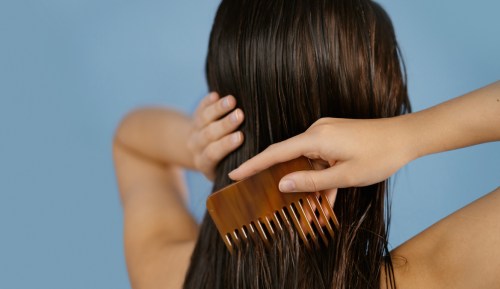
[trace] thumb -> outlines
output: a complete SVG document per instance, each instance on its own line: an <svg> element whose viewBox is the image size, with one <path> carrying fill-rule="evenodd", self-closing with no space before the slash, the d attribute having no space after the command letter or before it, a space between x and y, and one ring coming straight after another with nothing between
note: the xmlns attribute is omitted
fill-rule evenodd
<svg viewBox="0 0 500 289"><path fill-rule="evenodd" d="M350 174L346 174L345 169L343 164L337 164L324 170L315 170L299 171L291 173L285 176L280 181L279 186L280 192L316 192L331 189L343 188L352 186L352 177Z"/></svg>

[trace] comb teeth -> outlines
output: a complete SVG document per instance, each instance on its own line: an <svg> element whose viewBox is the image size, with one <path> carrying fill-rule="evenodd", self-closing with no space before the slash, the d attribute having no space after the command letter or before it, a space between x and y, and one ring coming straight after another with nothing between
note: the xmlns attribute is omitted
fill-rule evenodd
<svg viewBox="0 0 500 289"><path fill-rule="evenodd" d="M293 229L297 232L305 246L309 249L320 246L319 239L328 246L328 240L334 236L339 225L332 208L332 204L324 193L304 193L282 194L278 188L278 181L284 176L292 171L307 170L313 169L308 159L302 157L285 163L276 165L249 178L231 185L209 196L207 203L207 208L222 237L231 254L235 248L240 248L251 240L256 241L260 238L268 248L280 231Z"/></svg>

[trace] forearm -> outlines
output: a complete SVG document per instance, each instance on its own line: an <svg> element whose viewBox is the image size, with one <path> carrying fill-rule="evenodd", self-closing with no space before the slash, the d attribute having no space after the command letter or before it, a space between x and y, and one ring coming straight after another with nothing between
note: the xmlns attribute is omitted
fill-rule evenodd
<svg viewBox="0 0 500 289"><path fill-rule="evenodd" d="M408 141L408 146L412 147L413 159L426 155L465 147L482 143L500 140L500 81L428 109L412 114L401 117L405 124L404 128Z"/></svg>
<svg viewBox="0 0 500 289"><path fill-rule="evenodd" d="M187 193L187 187L184 181L181 167L194 168L204 173L212 172L219 161L242 143L242 138L235 144L232 133L243 120L242 112L238 110L225 117L236 105L233 97L219 100L218 95L212 94L203 99L192 119L179 112L162 108L151 108L136 110L124 118L115 135L113 149L117 180L124 211L124 234L126 258L130 277L134 287L162 286L168 288L181 284L187 265L176 260L182 256L190 256L198 231L198 226L186 207L186 202L183 198ZM236 123L231 116L239 116ZM222 104L229 101L230 106L226 106Z"/></svg>
<svg viewBox="0 0 500 289"><path fill-rule="evenodd" d="M190 123L189 118L180 113L171 110L160 108L150 108L137 110L127 115L121 123L115 135L113 149L113 155L118 186L124 211L126 248L129 256L137 253L140 257L149 248L171 242L190 240L196 235L197 225L186 208L187 189L182 173L181 166L185 167L190 165L190 156L187 152L185 143Z"/></svg>
<svg viewBox="0 0 500 289"><path fill-rule="evenodd" d="M193 158L186 145L189 134L192 128L190 118L182 113L166 108L142 108L129 113L122 121L116 132L114 141L116 145L120 145L133 152L152 161L166 165L171 164L193 169Z"/></svg>

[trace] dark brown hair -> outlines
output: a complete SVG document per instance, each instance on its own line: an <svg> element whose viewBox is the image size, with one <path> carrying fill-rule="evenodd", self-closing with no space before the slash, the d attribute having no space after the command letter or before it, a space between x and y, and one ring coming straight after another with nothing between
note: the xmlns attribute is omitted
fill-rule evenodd
<svg viewBox="0 0 500 289"><path fill-rule="evenodd" d="M246 139L243 145L219 163L213 191L232 183L226 174L273 143L281 141L303 132L315 121L323 117L354 118L379 118L399 115L410 110L404 71L400 62L399 51L391 21L383 9L377 3L367 0L223 0L219 7L211 33L206 68L209 89L223 95L235 95L239 107L245 112L245 121L241 127ZM381 271L386 264L388 271L386 283L394 287L392 264L388 255L388 229L387 181L370 186L339 190L334 206L341 228L334 240L326 247L310 252L305 249L294 231L281 232L271 249L266 249L262 242L251 242L233 255L229 254L210 217L205 215L184 285L184 289L259 288L379 288Z"/></svg>

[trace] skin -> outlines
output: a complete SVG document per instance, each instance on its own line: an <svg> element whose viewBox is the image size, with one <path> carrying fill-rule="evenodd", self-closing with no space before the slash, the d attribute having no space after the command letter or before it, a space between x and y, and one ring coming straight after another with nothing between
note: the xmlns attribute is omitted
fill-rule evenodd
<svg viewBox="0 0 500 289"><path fill-rule="evenodd" d="M212 178L215 165L226 155L243 143L243 134L235 130L243 120L243 114L240 109L233 110L236 103L234 97L230 96L220 100L217 94L210 94L200 104L193 118L165 108L147 108L136 110L125 117L116 131L113 147L116 174L124 213L124 240L126 261L132 288L181 288L183 280L198 231L198 226L186 208L187 189L181 173L184 168L201 171L208 179ZM232 110L232 112L218 121L215 120Z"/></svg>
<svg viewBox="0 0 500 289"><path fill-rule="evenodd" d="M228 175L234 180L240 180L256 173L274 164L296 158L302 155L312 159L321 160L331 165L325 170L296 172L283 177L280 183L280 189L284 192L306 192L314 189L339 188L370 185L389 177L410 161L429 154L451 150L482 143L500 140L500 81L490 85L428 109L415 113L392 118L360 120L327 118L319 119L304 133L279 143L274 144L233 171Z"/></svg>
<svg viewBox="0 0 500 289"><path fill-rule="evenodd" d="M136 289L163 288L181 288L199 228L186 208L187 189L182 174L182 169L198 170L212 180L215 166L223 157L241 145L244 135L236 130L244 119L243 111L235 109L236 103L232 96L221 98L213 93L203 99L192 118L166 108L147 108L134 111L125 117L116 132L113 147L116 172L124 214L124 238L126 262L132 287ZM497 83L424 111L405 116L382 120L321 119L303 134L270 148L230 174L236 179L249 175L274 163L301 155L320 160L327 164L319 167L317 171L295 173L296 191L311 186L330 189L374 183L385 179L406 163L423 155L500 139L500 85ZM395 274L398 288L500 288L500 192L499 188L435 224L391 252L395 267ZM306 175L313 174L332 174L332 183L322 183L319 178ZM322 150L324 142L336 150ZM351 170L357 171L356 179L348 176Z"/></svg>

